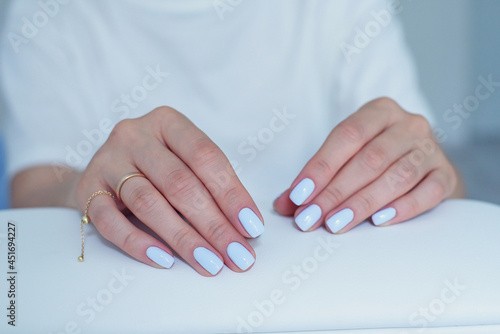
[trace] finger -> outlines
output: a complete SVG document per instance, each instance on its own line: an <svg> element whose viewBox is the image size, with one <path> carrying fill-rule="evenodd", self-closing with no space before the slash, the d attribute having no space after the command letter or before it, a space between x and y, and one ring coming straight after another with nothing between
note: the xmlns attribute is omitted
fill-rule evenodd
<svg viewBox="0 0 500 334"><path fill-rule="evenodd" d="M291 186L290 200L296 205L302 205L311 201L316 195L322 191L332 178L352 156L362 148L365 144L387 128L392 125L403 116L403 112L394 112L394 110L400 110L396 103L389 99L383 98L371 102L362 107L359 111L353 114L333 129L319 150L310 160L305 166L294 181Z"/></svg>
<svg viewBox="0 0 500 334"><path fill-rule="evenodd" d="M317 229L321 224L322 214L334 209L352 195L372 182L382 174L389 166L407 153L414 144L406 122L402 122L389 128L376 137L367 144L336 174L328 185L313 199L312 204L304 208L299 208L296 213L295 218L295 222L300 229L304 231ZM397 142L393 138L398 138Z"/></svg>
<svg viewBox="0 0 500 334"><path fill-rule="evenodd" d="M152 229L156 233L177 253L197 271L204 276L212 276L217 274L223 267L223 259L213 247L182 219L158 191L146 178L137 177L130 179L123 184L121 191L121 198L124 203L137 218Z"/></svg>
<svg viewBox="0 0 500 334"><path fill-rule="evenodd" d="M202 182L208 190L226 217L241 234L247 237L255 238L264 232L263 218L256 205L247 191L241 183L227 158L217 145L204 133L183 115L172 109L168 109L153 115L160 118L160 123L163 127L162 132L164 141L168 148L185 163Z"/></svg>
<svg viewBox="0 0 500 334"><path fill-rule="evenodd" d="M248 270L255 260L255 252L244 238L227 219L209 192L194 173L176 156L166 148L159 144L151 144L140 152L136 160L138 166L148 177L153 184L175 209L179 211L196 229L222 256L227 266L234 271L243 271ZM228 248L230 244L238 244L241 252L237 252L235 246Z"/></svg>
<svg viewBox="0 0 500 334"><path fill-rule="evenodd" d="M385 206L385 207L372 215L371 219L375 226L388 226L403 222L429 210L434 207L450 195L453 188L452 182L450 182L450 173L443 169L436 169L431 172L420 184L411 191Z"/></svg>
<svg viewBox="0 0 500 334"><path fill-rule="evenodd" d="M349 198L338 207L327 213L325 217L326 227L333 233L345 233L363 221L385 205L390 202L408 192L416 185L434 168L439 164L435 159L425 159L419 150L414 150L396 162L378 179ZM417 160L416 156L422 157Z"/></svg>
<svg viewBox="0 0 500 334"><path fill-rule="evenodd" d="M151 266L158 268L171 268L174 263L174 258L171 251L160 241L136 227L120 212L114 199L106 195L95 196L91 203L88 214L92 222L100 234L132 257ZM108 187L98 183L92 185L92 189L107 189Z"/></svg>
<svg viewBox="0 0 500 334"><path fill-rule="evenodd" d="M289 197L290 189L288 189L282 194L277 198L274 200L273 205L273 209L279 214L283 216L293 216L296 210L297 210L297 206L292 202L290 201Z"/></svg>
<svg viewBox="0 0 500 334"><path fill-rule="evenodd" d="M396 125L390 127L368 143L345 165L341 169L333 178L329 184L318 194L313 201L325 210L331 210L382 175L390 165L404 156L414 147L417 140L411 130L410 132L411 125L407 122L401 122Z"/></svg>

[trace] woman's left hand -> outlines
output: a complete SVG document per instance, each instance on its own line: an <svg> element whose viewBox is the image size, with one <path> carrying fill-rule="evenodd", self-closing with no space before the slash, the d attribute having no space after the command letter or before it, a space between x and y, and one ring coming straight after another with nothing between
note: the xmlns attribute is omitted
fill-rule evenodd
<svg viewBox="0 0 500 334"><path fill-rule="evenodd" d="M380 98L368 103L333 129L322 146L306 165L292 184L274 203L275 210L282 215L294 215L296 224L303 231L313 230L324 224L333 233L343 233L348 231L370 217L374 224L386 226L403 222L432 208L445 199L464 196L464 187L458 174L434 139L430 125L424 117L406 112L395 102L388 98Z"/></svg>

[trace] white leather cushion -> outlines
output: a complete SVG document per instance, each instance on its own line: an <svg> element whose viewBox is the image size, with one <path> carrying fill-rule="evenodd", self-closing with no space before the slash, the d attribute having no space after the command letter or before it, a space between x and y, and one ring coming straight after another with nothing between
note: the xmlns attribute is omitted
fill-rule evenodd
<svg viewBox="0 0 500 334"><path fill-rule="evenodd" d="M0 244L3 274L7 276L7 222L16 222L16 327L8 325L7 311L9 285L5 277L0 284L0 299L4 315L0 325L0 333L210 333L260 332L264 333L325 331L329 333L398 333L500 333L500 206L467 200L450 200L411 221L388 228L378 228L366 223L343 235L335 236L322 229L309 233L300 232L289 218L280 217L271 211L271 200L257 201L265 217L266 233L251 242L257 253L257 261L253 269L243 274L235 273L226 268L215 278L203 278L178 258L171 270L159 270L144 265L125 255L101 237L91 225L86 227L86 259L83 264L77 261L80 251L80 213L65 209L39 209L0 211Z"/></svg>

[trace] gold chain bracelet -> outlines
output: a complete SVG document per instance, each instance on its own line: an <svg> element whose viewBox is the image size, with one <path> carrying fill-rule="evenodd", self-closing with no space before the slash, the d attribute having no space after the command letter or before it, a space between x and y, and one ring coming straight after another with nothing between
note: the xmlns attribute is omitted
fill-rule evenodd
<svg viewBox="0 0 500 334"><path fill-rule="evenodd" d="M78 258L79 263L84 261L84 232L83 225L88 225L91 221L90 217L88 215L89 206L90 206L92 200L96 197L100 195L107 195L115 199L115 196L111 193L107 191L103 190L102 190L95 192L91 195L86 204L85 211L85 212L81 220L81 254Z"/></svg>

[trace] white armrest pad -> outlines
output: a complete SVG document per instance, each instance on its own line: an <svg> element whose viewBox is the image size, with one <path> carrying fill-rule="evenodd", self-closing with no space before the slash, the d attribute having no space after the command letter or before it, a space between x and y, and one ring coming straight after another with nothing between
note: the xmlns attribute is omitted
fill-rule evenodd
<svg viewBox="0 0 500 334"><path fill-rule="evenodd" d="M251 242L257 253L256 265L248 272L240 275L226 268L215 278L204 278L179 259L170 270L158 270L138 262L124 254L101 237L92 225L86 226L86 260L82 264L77 261L80 251L80 213L65 209L32 209L0 211L0 256L3 277L0 284L1 319L0 333L163 333L306 332L319 330L341 333L349 329L363 329L359 333L416 333L426 326L428 333L500 333L500 206L468 200L449 200L431 211L408 222L387 228L378 228L366 222L344 235L331 235L322 228L312 233L299 232L290 218L281 217L271 211L270 201L257 201L265 217L266 233ZM8 221L16 223L16 327L8 325L9 288L7 261Z"/></svg>

